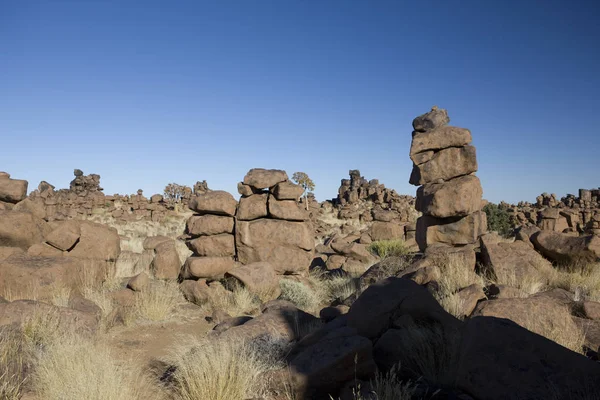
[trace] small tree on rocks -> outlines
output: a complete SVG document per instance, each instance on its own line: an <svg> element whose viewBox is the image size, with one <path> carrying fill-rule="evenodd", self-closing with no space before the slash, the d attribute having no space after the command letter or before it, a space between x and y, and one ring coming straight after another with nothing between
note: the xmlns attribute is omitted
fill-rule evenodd
<svg viewBox="0 0 600 400"><path fill-rule="evenodd" d="M186 189L191 190L184 185L180 185L176 183L169 183L164 190L164 198L168 201L174 203L179 203L184 196Z"/></svg>
<svg viewBox="0 0 600 400"><path fill-rule="evenodd" d="M308 192L315 190L315 184L306 173L302 172L295 172L292 177L292 180L301 186L304 190L304 195L303 193L304 200L306 204L306 210L308 210Z"/></svg>

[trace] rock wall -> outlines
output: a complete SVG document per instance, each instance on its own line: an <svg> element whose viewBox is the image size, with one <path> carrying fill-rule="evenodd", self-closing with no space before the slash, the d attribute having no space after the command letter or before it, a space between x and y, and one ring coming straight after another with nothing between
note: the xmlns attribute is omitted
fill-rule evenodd
<svg viewBox="0 0 600 400"><path fill-rule="evenodd" d="M223 191L212 191L193 197L188 206L197 213L188 219L186 231L187 245L194 253L185 263L182 274L184 279L191 280L213 281L232 275L247 286L260 286L257 276L269 276L292 274L306 275L314 256L314 236L308 220L308 212L301 207L298 201L303 192L301 187L290 182L285 171L277 170L251 169L237 187L242 196L238 203L231 194ZM253 266L242 270L242 266Z"/></svg>
<svg viewBox="0 0 600 400"><path fill-rule="evenodd" d="M472 139L469 129L447 126L450 120L445 110L434 107L431 111L416 118L413 122L413 129L410 157L413 162L413 168L409 182L420 187L417 191L416 209L424 214L417 220L416 239L419 247L423 252L430 244L441 243L453 246L459 246L476 243L479 237L487 231L486 215L482 210L482 188L479 180L474 174L478 169L475 147L471 145Z"/></svg>
<svg viewBox="0 0 600 400"><path fill-rule="evenodd" d="M570 194L558 200L555 194L544 193L537 197L535 203L521 202L515 205L500 202L499 207L508 211L511 216L513 226L536 226L542 230L566 233L575 235L584 234L600 235L600 188L598 189L579 189L579 196Z"/></svg>
<svg viewBox="0 0 600 400"><path fill-rule="evenodd" d="M81 170L76 169L74 173L75 177L68 189L55 190L54 186L44 181L39 184L38 188L29 195L28 199L44 212L44 217L47 221L76 219L85 219L97 214L108 214L115 218L118 223L142 220L160 222L170 215L177 215L177 209L186 210L191 199L197 194L201 194L210 191L205 181L195 184L195 192L186 192L179 203L167 202L160 193L153 195L149 198L145 197L142 190L138 190L136 194L128 195L105 195L100 185L100 176L96 174L85 175ZM3 179L0 177L0 194Z"/></svg>

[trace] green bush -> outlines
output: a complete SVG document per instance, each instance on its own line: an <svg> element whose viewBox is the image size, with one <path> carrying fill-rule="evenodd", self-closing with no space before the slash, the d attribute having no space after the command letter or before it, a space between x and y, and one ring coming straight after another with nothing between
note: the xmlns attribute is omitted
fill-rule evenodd
<svg viewBox="0 0 600 400"><path fill-rule="evenodd" d="M507 237L511 235L513 229L510 220L510 216L508 212L504 209L493 203L488 203L483 207L483 211L486 213L487 219L487 223L488 231L494 231L503 236Z"/></svg>
<svg viewBox="0 0 600 400"><path fill-rule="evenodd" d="M368 248L370 252L378 256L382 259L389 257L397 257L404 256L410 254L410 251L402 239L397 239L393 240L386 240L376 241L371 243Z"/></svg>

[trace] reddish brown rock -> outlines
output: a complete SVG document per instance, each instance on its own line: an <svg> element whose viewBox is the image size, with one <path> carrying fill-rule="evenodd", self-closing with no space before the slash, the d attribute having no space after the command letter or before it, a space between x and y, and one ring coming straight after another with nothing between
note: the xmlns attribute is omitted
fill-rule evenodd
<svg viewBox="0 0 600 400"><path fill-rule="evenodd" d="M239 261L244 264L263 261L271 263L278 274L306 272L313 258L314 240L310 231L305 223L280 220L259 219L252 221L238 221L236 229L236 244Z"/></svg>
<svg viewBox="0 0 600 400"><path fill-rule="evenodd" d="M387 222L375 221L371 226L370 231L370 236L373 241L388 240L400 239L404 237L404 226L391 222Z"/></svg>
<svg viewBox="0 0 600 400"><path fill-rule="evenodd" d="M187 233L193 236L214 235L225 233L232 234L234 229L234 218L225 216L207 215L203 215L201 216L193 216L188 219L187 224Z"/></svg>
<svg viewBox="0 0 600 400"><path fill-rule="evenodd" d="M482 211L480 211L461 218L441 219L429 216L422 216L417 221L417 231L416 240L422 251L428 246L435 243L441 243L451 245L463 245L476 243L479 237L487 231L487 221L486 214Z"/></svg>
<svg viewBox="0 0 600 400"><path fill-rule="evenodd" d="M410 152L411 160L414 155L427 151L440 150L452 147L462 147L470 144L472 140L471 133L468 129L461 128L450 126L446 126L425 132L419 132L413 135Z"/></svg>
<svg viewBox="0 0 600 400"><path fill-rule="evenodd" d="M434 106L431 111L428 112L415 118L412 123L415 132L424 132L437 129L443 127L449 123L450 119L445 109L439 109L438 107Z"/></svg>
<svg viewBox="0 0 600 400"><path fill-rule="evenodd" d="M50 245L58 249L63 251L67 251L73 248L80 238L80 224L76 223L73 221L66 221L62 223L55 229L46 236L46 242Z"/></svg>
<svg viewBox="0 0 600 400"><path fill-rule="evenodd" d="M442 150L434 154L430 160L418 165L414 164L409 183L415 185L421 185L429 183L433 183L439 180L446 181L460 176L467 175L477 171L478 167L476 156L476 149L472 146L465 146L458 148L454 147Z"/></svg>
<svg viewBox="0 0 600 400"><path fill-rule="evenodd" d="M245 220L243 221L253 220L266 217L268 215L267 208L267 204L268 194L264 193L265 194L256 194L246 197L241 198L237 212L236 217L239 220Z"/></svg>
<svg viewBox="0 0 600 400"><path fill-rule="evenodd" d="M600 320L600 303L592 301L584 301L582 305L583 310L585 314L589 319L596 320Z"/></svg>
<svg viewBox="0 0 600 400"><path fill-rule="evenodd" d="M181 269L181 264L174 240L169 240L156 245L154 258L150 266L150 268L156 279L177 279Z"/></svg>
<svg viewBox="0 0 600 400"><path fill-rule="evenodd" d="M64 252L54 247L44 243L40 243L32 246L27 250L27 254L31 256L57 257L62 256Z"/></svg>
<svg viewBox="0 0 600 400"><path fill-rule="evenodd" d="M542 276L543 270L552 268L551 264L530 247L523 241L516 241L512 243L508 243L500 242L498 236L493 234L489 234L480 237L482 261L485 267L503 281L509 279L519 283L524 279L529 279L536 276Z"/></svg>
<svg viewBox="0 0 600 400"><path fill-rule="evenodd" d="M183 279L218 279L223 278L225 273L231 270L235 267L235 263L231 257L189 257L185 263L182 272Z"/></svg>
<svg viewBox="0 0 600 400"><path fill-rule="evenodd" d="M278 201L274 196L270 196L268 202L268 208L270 217L278 219L288 220L293 221L304 221L308 219L308 212L303 208L295 201L291 200L284 200Z"/></svg>
<svg viewBox="0 0 600 400"><path fill-rule="evenodd" d="M282 182L274 186L272 193L277 200L292 200L296 201L303 195L304 189L300 185L294 184L288 181Z"/></svg>
<svg viewBox="0 0 600 400"><path fill-rule="evenodd" d="M75 257L81 259L89 259L116 262L120 252L120 240L117 229L100 224L87 221L80 221L80 235L79 240L74 248L64 255L71 257Z"/></svg>
<svg viewBox="0 0 600 400"><path fill-rule="evenodd" d="M534 247L539 251L547 258L553 261L563 263L567 263L584 260L594 261L600 259L600 237L595 235L576 237L557 232L541 231L531 236Z"/></svg>
<svg viewBox="0 0 600 400"><path fill-rule="evenodd" d="M210 191L195 197L189 202L189 208L201 214L209 214L229 216L234 216L236 211L237 202L230 193L218 190L216 191Z"/></svg>
<svg viewBox="0 0 600 400"><path fill-rule="evenodd" d="M26 180L22 180L12 179L8 177L0 177L0 201L16 204L26 198L27 192L28 183Z"/></svg>
<svg viewBox="0 0 600 400"><path fill-rule="evenodd" d="M43 241L44 229L45 222L41 220L37 220L31 213L15 211L4 211L0 210L0 246L13 247L19 247L25 250L31 246Z"/></svg>
<svg viewBox="0 0 600 400"><path fill-rule="evenodd" d="M144 272L141 273L133 277L129 280L126 287L134 291L139 292L146 290L149 284L149 279L148 275Z"/></svg>
<svg viewBox="0 0 600 400"><path fill-rule="evenodd" d="M244 178L243 183L252 187L256 189L265 189L270 188L276 185L281 182L287 181L288 177L285 171L281 170L270 169L254 168L249 171Z"/></svg>
<svg viewBox="0 0 600 400"><path fill-rule="evenodd" d="M194 251L195 254L199 256L216 257L231 257L235 256L235 247L234 236L230 234L218 234L220 235L205 236L201 236L188 242L190 249Z"/></svg>
<svg viewBox="0 0 600 400"><path fill-rule="evenodd" d="M272 265L266 262L257 262L231 269L224 275L227 277L234 277L239 281L252 293L258 294L260 298L264 301L276 299L281 293L279 282L279 278L276 274L275 270Z"/></svg>
<svg viewBox="0 0 600 400"><path fill-rule="evenodd" d="M417 190L417 195L415 207L424 214L439 218L444 218L462 216L466 216L480 210L483 191L479 180L474 174L460 177L441 183L433 183L424 185Z"/></svg>

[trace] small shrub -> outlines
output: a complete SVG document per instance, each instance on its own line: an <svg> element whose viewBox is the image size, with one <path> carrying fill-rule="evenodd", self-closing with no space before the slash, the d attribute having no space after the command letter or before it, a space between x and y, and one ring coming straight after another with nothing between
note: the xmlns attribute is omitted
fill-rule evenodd
<svg viewBox="0 0 600 400"><path fill-rule="evenodd" d="M264 364L257 355L248 345L238 342L223 343L205 341L196 343L192 346L183 346L174 350L171 359L175 369L173 376L175 383L175 398L181 400L221 400L244 399L256 397L261 389L261 380L259 376L268 369L268 365Z"/></svg>
<svg viewBox="0 0 600 400"><path fill-rule="evenodd" d="M77 335L65 335L58 341L49 346L40 358L35 371L34 380L36 391L41 398L49 400L78 399L101 400L137 400L157 398L156 391L151 389L151 384L145 380L139 371L128 368L128 364L117 361L111 354L106 345Z"/></svg>
<svg viewBox="0 0 600 400"><path fill-rule="evenodd" d="M386 240L376 241L371 243L368 248L370 252L374 254L383 259L390 257L398 257L405 256L410 254L410 250L402 239L397 239L393 240Z"/></svg>
<svg viewBox="0 0 600 400"><path fill-rule="evenodd" d="M317 293L309 287L300 282L289 279L280 279L281 294L279 298L292 302L299 308L305 311L309 311L316 310L320 304L320 299L318 293Z"/></svg>
<svg viewBox="0 0 600 400"><path fill-rule="evenodd" d="M137 295L135 306L136 315L141 319L152 321L161 321L166 319L177 306L183 302L183 297L176 282L172 281L156 281L145 290Z"/></svg>
<svg viewBox="0 0 600 400"><path fill-rule="evenodd" d="M492 231L496 232L502 236L507 237L512 233L512 227L511 220L510 216L506 210L493 203L488 203L483 207L483 211L486 212L487 220L488 231Z"/></svg>

